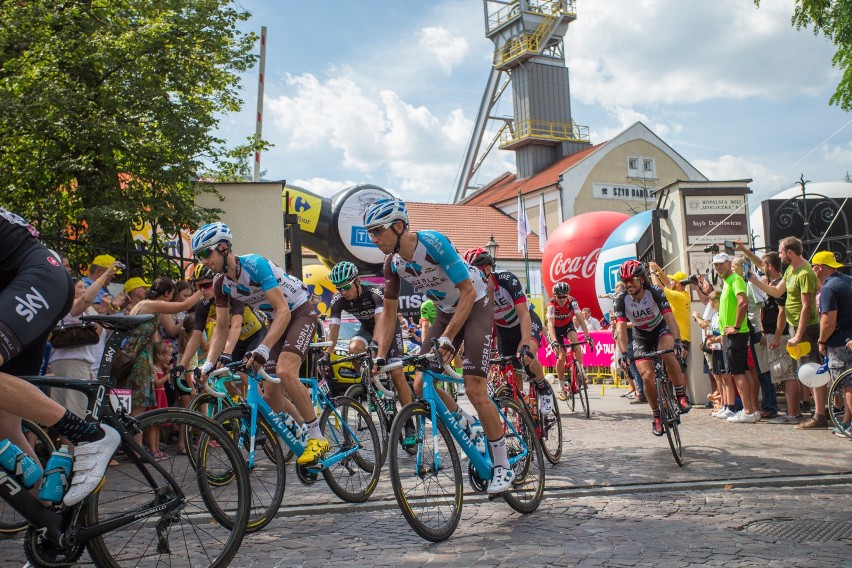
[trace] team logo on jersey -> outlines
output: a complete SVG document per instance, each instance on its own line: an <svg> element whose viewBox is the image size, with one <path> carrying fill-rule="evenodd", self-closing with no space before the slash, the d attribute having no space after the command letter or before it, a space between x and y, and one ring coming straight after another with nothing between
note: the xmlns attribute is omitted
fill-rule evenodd
<svg viewBox="0 0 852 568"><path fill-rule="evenodd" d="M51 255L47 256L47 261L52 265L56 267L60 266L60 264L57 260L56 258Z"/></svg>
<svg viewBox="0 0 852 568"><path fill-rule="evenodd" d="M18 314L25 318L26 322L31 322L37 313L45 308L50 308L44 297L35 287L31 287L32 294L27 293L23 299L19 296L15 296L15 300L17 301L17 305L15 309Z"/></svg>

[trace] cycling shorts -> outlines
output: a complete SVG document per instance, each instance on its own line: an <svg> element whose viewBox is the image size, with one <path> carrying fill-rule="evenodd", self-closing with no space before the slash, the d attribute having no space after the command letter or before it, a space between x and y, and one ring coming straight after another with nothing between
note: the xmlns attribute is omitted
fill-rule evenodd
<svg viewBox="0 0 852 568"><path fill-rule="evenodd" d="M236 361L242 360L248 352L253 351L262 341L264 339L268 329L264 326L257 332L245 339L238 340L234 347L231 360Z"/></svg>
<svg viewBox="0 0 852 568"><path fill-rule="evenodd" d="M59 320L69 312L74 296L74 287L70 277L55 256L44 246L37 243L0 270L0 353L5 361L0 371L14 375L37 375L44 357L47 338Z"/></svg>
<svg viewBox="0 0 852 568"><path fill-rule="evenodd" d="M521 329L519 324L513 327L503 327L497 326L497 340L498 352L501 357L515 355L519 347L522 344ZM531 312L531 340L533 340L539 345L541 345L542 323L540 319L535 313Z"/></svg>
<svg viewBox="0 0 852 568"><path fill-rule="evenodd" d="M572 332L577 333L572 323L568 325L563 327L554 327L554 331L556 336L556 341L561 345L565 345L570 343L573 341L567 335ZM576 339L572 342L576 342Z"/></svg>
<svg viewBox="0 0 852 568"><path fill-rule="evenodd" d="M453 343L456 350L464 343L464 351L462 359L463 374L486 378L487 374L488 362L490 357L494 314L492 305L487 294L486 296L474 302L466 322L454 339ZM442 336L453 315L439 310L435 319L422 343L426 345L431 345L431 340ZM443 365L436 361L431 368L439 372L443 372Z"/></svg>
<svg viewBox="0 0 852 568"><path fill-rule="evenodd" d="M659 339L666 335L673 335L665 323L662 323L652 330L644 330L637 328L633 328L633 344L634 356L637 361L641 359L648 359L647 354L658 350Z"/></svg>
<svg viewBox="0 0 852 568"><path fill-rule="evenodd" d="M298 355L304 360L317 325L319 314L311 302L307 302L291 311L291 318L282 336L270 350L270 356L265 367L268 372L275 372L276 363L281 352L286 352Z"/></svg>

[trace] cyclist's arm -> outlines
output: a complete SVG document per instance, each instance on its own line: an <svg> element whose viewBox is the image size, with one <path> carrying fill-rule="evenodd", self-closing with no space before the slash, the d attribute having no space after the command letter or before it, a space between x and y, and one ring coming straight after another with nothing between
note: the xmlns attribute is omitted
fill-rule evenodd
<svg viewBox="0 0 852 568"><path fill-rule="evenodd" d="M283 292L280 288L276 287L266 291L266 296L269 303L273 308L273 320L264 339L261 344L271 349L279 340L283 335L291 319L291 313L285 298Z"/></svg>
<svg viewBox="0 0 852 568"><path fill-rule="evenodd" d="M193 330L188 339L182 356L178 364L186 369L201 344L202 332L197 330Z"/></svg>
<svg viewBox="0 0 852 568"><path fill-rule="evenodd" d="M532 335L532 321L529 309L529 304L525 301L515 304L516 312L518 316L521 332L521 338L520 345L529 345Z"/></svg>
<svg viewBox="0 0 852 568"><path fill-rule="evenodd" d="M224 347L226 343L228 331L227 326L228 317L230 308L227 306L224 307L216 306L216 321L209 344L209 348L206 357L206 363L216 364L215 363L223 352Z"/></svg>
<svg viewBox="0 0 852 568"><path fill-rule="evenodd" d="M243 321L243 313L235 314L231 310L230 317L230 323L226 342L224 352L231 354L239 340Z"/></svg>
<svg viewBox="0 0 852 568"><path fill-rule="evenodd" d="M628 353L627 336L627 322L623 321L617 321L615 325L616 325L616 341L618 345L620 353Z"/></svg>
<svg viewBox="0 0 852 568"><path fill-rule="evenodd" d="M375 330L374 337L378 344L378 356L386 358L390 346L393 338L395 327L394 322L397 322L398 303L398 299L389 299L386 294L383 304L383 317L377 319Z"/></svg>
<svg viewBox="0 0 852 568"><path fill-rule="evenodd" d="M332 355L336 346L339 335L340 328L340 324L335 323L331 323L328 328L327 337L326 335L325 341L332 343L330 346L326 348L326 352L328 355Z"/></svg>
<svg viewBox="0 0 852 568"><path fill-rule="evenodd" d="M676 321L672 311L668 310L670 311L663 312L662 316L665 322L672 334L673 338L677 341L681 339L681 335L679 327Z"/></svg>

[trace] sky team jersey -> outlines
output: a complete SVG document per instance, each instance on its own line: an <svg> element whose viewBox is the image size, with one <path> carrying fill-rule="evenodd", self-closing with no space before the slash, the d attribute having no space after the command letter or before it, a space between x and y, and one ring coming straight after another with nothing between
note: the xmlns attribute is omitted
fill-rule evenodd
<svg viewBox="0 0 852 568"><path fill-rule="evenodd" d="M651 286L646 289L641 300L637 302L627 291L617 295L614 301L614 310L616 322L631 322L638 330L649 331L655 329L664 322L662 315L671 311L670 305L663 291L658 286Z"/></svg>
<svg viewBox="0 0 852 568"><path fill-rule="evenodd" d="M0 262L19 255L22 251L18 248L26 244L26 249L38 243L35 239L39 236L39 232L29 224L21 217L8 211L4 208L0 207Z"/></svg>
<svg viewBox="0 0 852 568"><path fill-rule="evenodd" d="M527 297L519 280L513 273L506 271L496 271L492 273L492 279L495 285L494 302L494 311L495 323L501 327L514 327L519 325L519 320L515 305L527 302Z"/></svg>
<svg viewBox="0 0 852 568"><path fill-rule="evenodd" d="M236 281L224 275L214 281L214 289L217 307L228 307L228 296L236 298L249 306L264 309L272 309L272 305L267 301L266 292L271 289L278 287L282 292L290 310L294 310L309 301L308 289L302 281L289 275L277 265L261 256L254 254L237 256L242 268L240 275Z"/></svg>
<svg viewBox="0 0 852 568"><path fill-rule="evenodd" d="M559 328L573 326L573 317L579 314L580 310L579 303L571 296L569 295L565 305L560 305L555 298L551 299L547 307L546 318L553 320L554 327Z"/></svg>
<svg viewBox="0 0 852 568"><path fill-rule="evenodd" d="M385 298L396 301L399 297L400 277L408 282L418 291L424 294L444 313L454 313L460 294L457 284L468 279L472 280L476 293L476 301L481 299L487 295L487 288L479 270L466 263L456 251L451 242L442 234L434 231L426 230L417 232L418 241L410 263L394 252L386 257L384 268L385 283Z"/></svg>
<svg viewBox="0 0 852 568"><path fill-rule="evenodd" d="M361 323L363 328L373 331L375 324L375 316L383 311L384 294L380 286L366 282L361 282L361 294L350 301L346 300L339 291L331 298L329 323L340 325L341 316L344 309Z"/></svg>

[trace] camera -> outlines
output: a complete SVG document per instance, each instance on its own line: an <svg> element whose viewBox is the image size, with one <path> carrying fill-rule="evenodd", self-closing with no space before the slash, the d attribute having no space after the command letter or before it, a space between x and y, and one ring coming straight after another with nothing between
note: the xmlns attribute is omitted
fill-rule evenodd
<svg viewBox="0 0 852 568"><path fill-rule="evenodd" d="M126 265L120 262L118 262L115 266L117 270L121 270L122 271L126 269Z"/></svg>
<svg viewBox="0 0 852 568"><path fill-rule="evenodd" d="M705 247L704 247L703 251L706 253L718 254L720 249L718 245L716 244L712 244Z"/></svg>
<svg viewBox="0 0 852 568"><path fill-rule="evenodd" d="M698 283L698 278L696 275L692 275L687 278L683 280L682 280L678 282L683 286L690 285L688 284L697 285Z"/></svg>

